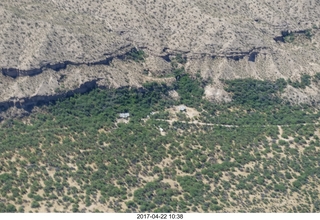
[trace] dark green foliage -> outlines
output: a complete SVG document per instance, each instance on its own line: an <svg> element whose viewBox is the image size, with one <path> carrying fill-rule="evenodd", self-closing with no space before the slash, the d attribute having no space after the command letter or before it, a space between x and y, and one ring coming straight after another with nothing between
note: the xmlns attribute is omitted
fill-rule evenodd
<svg viewBox="0 0 320 220"><path fill-rule="evenodd" d="M199 80L190 78L187 74L183 74L183 72L177 71L176 76L177 80L175 84L174 83L174 88L176 89L179 94L181 103L191 107L195 107L198 106L201 102L204 93L204 89L199 85L201 84Z"/></svg>
<svg viewBox="0 0 320 220"><path fill-rule="evenodd" d="M289 78L288 82L290 85L296 88L298 88L305 89L306 87L311 85L311 76L306 74L305 74L301 76L300 82L298 81L296 81L292 82Z"/></svg>
<svg viewBox="0 0 320 220"><path fill-rule="evenodd" d="M202 107L207 111L201 113L202 117L201 120L212 123L232 125L255 125L259 124L262 125L271 124L275 125L309 123L319 117L319 113L315 114L309 106L303 106L299 107L290 105L286 101L279 98L280 94L287 85L284 79L280 79L275 82L253 80L251 79L241 79L237 80L228 80L224 82L227 86L226 90L230 92L233 96L233 103L222 105L216 105L204 102ZM235 112L228 109L234 107L239 108L239 110ZM219 115L216 114L218 110Z"/></svg>
<svg viewBox="0 0 320 220"><path fill-rule="evenodd" d="M245 105L254 108L259 108L266 107L272 105L281 103L281 99L277 97L277 93L283 91L284 88L286 88L286 84L284 80L280 79L275 82L267 81L263 81L251 79L238 79L236 80L228 80L224 81L227 86L226 91L233 94L233 100L236 104Z"/></svg>
<svg viewBox="0 0 320 220"><path fill-rule="evenodd" d="M40 205L37 201L33 201L31 205L31 208L39 208L40 206Z"/></svg>
<svg viewBox="0 0 320 220"><path fill-rule="evenodd" d="M210 210L213 211L219 211L223 209L224 208L218 205L213 204L210 206Z"/></svg>
<svg viewBox="0 0 320 220"><path fill-rule="evenodd" d="M171 197L177 195L177 191L172 189L170 189L169 185L159 182L148 182L143 188L139 189L134 192L134 202L127 203L127 206L135 207L135 203L136 203L140 206L140 210L143 212L150 212L157 208L157 213L161 210L165 209L166 205L170 203L171 199Z"/></svg>
<svg viewBox="0 0 320 220"><path fill-rule="evenodd" d="M3 173L5 174L1 174L0 177L0 183L2 184L6 183L12 179L11 175L7 173Z"/></svg>
<svg viewBox="0 0 320 220"><path fill-rule="evenodd" d="M181 176L177 177L177 180L182 188L183 188L183 190L189 193L191 197L201 197L204 195L205 191L210 189L210 186L206 185L201 181L198 181L195 177L191 176L189 176L179 177Z"/></svg>
<svg viewBox="0 0 320 220"><path fill-rule="evenodd" d="M310 86L311 84L311 80L310 82L311 76L309 75L305 74L301 76L301 87L304 88L307 86Z"/></svg>
<svg viewBox="0 0 320 220"><path fill-rule="evenodd" d="M181 55L183 54L177 54L175 58L176 61L181 64L185 64L187 62L186 58Z"/></svg>
<svg viewBox="0 0 320 220"><path fill-rule="evenodd" d="M138 50L135 48L133 48L128 54L127 56L126 54L126 59L131 59L137 62L141 62L144 61L144 60L146 56L145 52L142 50Z"/></svg>
<svg viewBox="0 0 320 220"><path fill-rule="evenodd" d="M126 203L126 204L129 209L133 208L137 208L137 206L135 202L133 201L129 201L127 202Z"/></svg>
<svg viewBox="0 0 320 220"><path fill-rule="evenodd" d="M169 113L166 111L161 111L157 113L152 115L151 116L152 119L161 119L168 120L169 118Z"/></svg>
<svg viewBox="0 0 320 220"><path fill-rule="evenodd" d="M305 36L309 39L311 40L312 36L313 36L311 30L312 29L308 29L306 30L305 31Z"/></svg>
<svg viewBox="0 0 320 220"><path fill-rule="evenodd" d="M0 213L13 213L17 212L17 211L16 207L12 204L5 205L4 203L0 202Z"/></svg>
<svg viewBox="0 0 320 220"><path fill-rule="evenodd" d="M90 123L94 122L93 126L96 128L102 126L102 120L98 120L101 119L106 120L106 122L113 122L118 117L118 113L129 112L132 119L138 119L144 118L154 110L161 110L167 105L166 100L160 96L167 95L169 88L164 84L149 83L144 85L144 89L139 90L135 89L130 90L126 88L114 91L110 90L109 91L103 90L95 90L87 95L79 96L57 103L57 105L52 106L50 110L55 116L61 118L62 125L67 125L68 121L73 124L75 120L88 120L90 116L95 116L96 121L90 121Z"/></svg>
<svg viewBox="0 0 320 220"><path fill-rule="evenodd" d="M284 40L285 43L291 43L295 40L295 36L293 32L286 31L282 31L282 36Z"/></svg>
<svg viewBox="0 0 320 220"><path fill-rule="evenodd" d="M292 179L292 175L287 171L286 170L285 175L286 179Z"/></svg>
<svg viewBox="0 0 320 220"><path fill-rule="evenodd" d="M276 184L274 187L275 191L279 191L284 192L286 191L286 186L283 184Z"/></svg>
<svg viewBox="0 0 320 220"><path fill-rule="evenodd" d="M9 120L3 123L0 130L0 151L2 160L0 162L0 193L5 202L0 202L0 212L17 211L11 204L18 204L22 213L25 204L37 211L40 206L52 207L56 202L74 212L84 212L79 207L86 206L86 210L94 213L96 202L117 212L196 212L200 210L207 212L222 212L230 208L248 211L262 211L251 206L270 205L269 197L286 199L293 190L303 196L303 190L315 189L320 177L318 152L319 148L318 125L314 123L319 119L319 111L309 106L300 106L290 105L278 97L286 87L286 81L282 79L272 82L247 79L226 81L225 84L234 101L230 103L214 104L203 99L203 84L198 77L193 79L181 69L175 70L176 81L173 86L148 82L141 89L125 88L114 90L95 89L89 93L61 100L43 109L42 113L33 114L28 119L31 123L23 123L19 120ZM199 124L187 117L187 113L178 114L177 121L173 121L167 109L181 103L200 111ZM116 120L120 112L130 112L129 123L120 123ZM168 93L175 87L181 98L180 103L171 99ZM316 191L309 194L315 211L318 211ZM310 82L310 78L305 77L300 80L306 87ZM297 206L294 210L312 210L305 206ZM254 202L247 200L250 195L255 195ZM27 195L28 203L24 203L23 195ZM74 181L78 187L71 186L70 181ZM165 131L165 135L159 131L160 126ZM283 131L280 139L280 127Z"/></svg>

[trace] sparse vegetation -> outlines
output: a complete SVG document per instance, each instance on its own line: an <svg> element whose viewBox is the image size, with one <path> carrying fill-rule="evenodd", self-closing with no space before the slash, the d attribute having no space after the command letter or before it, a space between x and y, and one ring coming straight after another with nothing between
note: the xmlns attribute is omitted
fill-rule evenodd
<svg viewBox="0 0 320 220"><path fill-rule="evenodd" d="M302 74L300 81L301 82L297 81L292 82L290 79L288 82L289 84L296 88L298 88L305 89L306 87L311 85L311 76L306 74ZM315 75L315 79L317 79L317 75Z"/></svg>
<svg viewBox="0 0 320 220"><path fill-rule="evenodd" d="M284 31L282 32L282 36L283 38L285 43L291 43L295 40L295 36L293 32Z"/></svg>
<svg viewBox="0 0 320 220"><path fill-rule="evenodd" d="M127 56L126 54L126 59L131 59L137 62L141 62L144 61L145 57L146 59L146 55L144 51L142 50L138 50L134 48L134 49L131 50L128 54Z"/></svg>

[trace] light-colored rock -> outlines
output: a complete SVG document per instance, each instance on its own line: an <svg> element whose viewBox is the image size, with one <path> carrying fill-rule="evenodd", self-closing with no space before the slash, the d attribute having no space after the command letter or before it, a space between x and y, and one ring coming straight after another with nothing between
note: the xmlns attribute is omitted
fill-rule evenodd
<svg viewBox="0 0 320 220"><path fill-rule="evenodd" d="M219 79L250 78L274 80L281 77L285 78L298 79L303 72L312 75L320 71L320 30L320 6L317 0L263 0L259 1L249 0L238 1L230 0L161 0L150 1L146 0L50 0L46 1L34 0L1 0L0 5L0 68L3 73L0 77L0 102L21 102L32 97L52 96L80 88L86 83L95 81L97 85L106 87L139 86L144 82L155 80L162 81L175 79L162 77L171 72L171 65L168 59L178 53L187 58L186 70L192 74L200 73L204 79L212 79L212 85L206 88L206 97L213 100L230 100L222 90ZM122 56L133 48L143 49L148 55L144 63L123 60ZM307 98L292 99L300 102L309 102L311 96L318 100L318 85L313 85L312 89L303 91ZM295 40L290 43L281 42L281 31L297 31ZM297 32L311 29L312 38L308 39L304 33ZM301 91L289 89L291 93L301 93Z"/></svg>

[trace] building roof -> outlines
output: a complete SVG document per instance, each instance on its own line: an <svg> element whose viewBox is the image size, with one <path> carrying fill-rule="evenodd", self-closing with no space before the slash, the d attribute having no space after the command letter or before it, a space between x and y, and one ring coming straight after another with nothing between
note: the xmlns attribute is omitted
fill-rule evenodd
<svg viewBox="0 0 320 220"><path fill-rule="evenodd" d="M181 111L185 111L186 110L186 106L179 106L179 110Z"/></svg>
<svg viewBox="0 0 320 220"><path fill-rule="evenodd" d="M121 113L118 115L122 118L126 118L130 116L130 114L128 113Z"/></svg>

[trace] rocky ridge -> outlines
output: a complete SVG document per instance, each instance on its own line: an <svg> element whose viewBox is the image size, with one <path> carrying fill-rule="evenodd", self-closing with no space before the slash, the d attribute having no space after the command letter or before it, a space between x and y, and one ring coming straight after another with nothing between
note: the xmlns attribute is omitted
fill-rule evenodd
<svg viewBox="0 0 320 220"><path fill-rule="evenodd" d="M29 0L5 0L0 2L0 13L2 18L0 22L0 68L3 72L0 76L0 104L4 109L13 106L20 107L28 103L54 99L75 92L82 92L97 86L104 87L140 86L143 82L155 80L174 80L169 77L163 77L172 70L170 59L179 53L188 61L183 65L190 74L200 73L204 79L212 79L212 84L206 87L207 98L217 101L230 100L223 90L219 79L243 78L248 77L273 80L281 77L296 80L304 73L312 75L320 71L319 33L320 21L320 4L315 0L292 1L286 0L265 0L257 2L252 0L236 1L227 0L221 1L210 0L198 1L176 0L172 1L128 0L95 0L91 1L69 0L53 0L49 1ZM312 84L311 88L303 91L289 86L285 95L291 102L319 103L320 97L318 85ZM143 50L148 56L144 62L136 62L123 58L132 48ZM289 33L294 34L294 40L288 42L286 38Z"/></svg>

